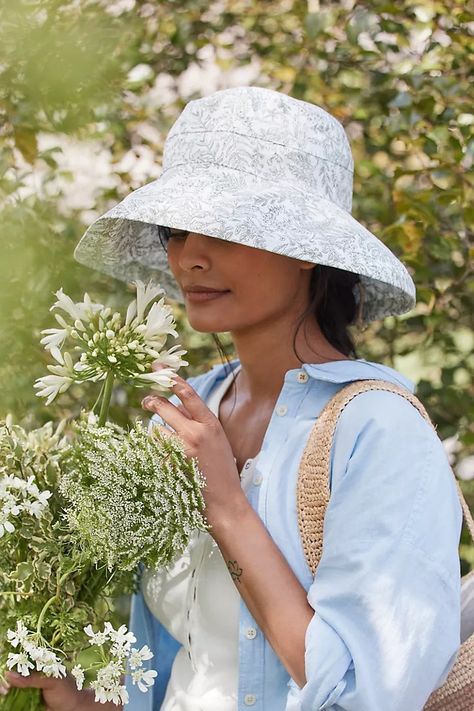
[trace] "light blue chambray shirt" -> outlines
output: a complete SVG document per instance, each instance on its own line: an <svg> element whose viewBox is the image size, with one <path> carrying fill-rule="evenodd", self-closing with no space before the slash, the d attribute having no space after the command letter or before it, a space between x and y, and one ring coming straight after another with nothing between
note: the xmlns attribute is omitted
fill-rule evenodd
<svg viewBox="0 0 474 711"><path fill-rule="evenodd" d="M266 432L257 464L262 481L251 486L246 495L306 591L314 614L305 636L305 686L298 687L272 649L241 598L240 603L238 693L238 711L251 707L256 711L420 711L432 691L443 683L454 663L460 643L460 568L458 548L462 523L462 512L453 476L442 442L429 424L405 398L387 391L370 391L357 396L345 407L337 426L331 456L330 486L331 495L324 522L323 553L314 578L305 560L297 524L296 485L299 462L312 426L326 401L348 382L360 379L384 379L415 391L414 383L390 367L362 359L305 365L287 372ZM180 645L148 610L141 593L133 596L130 626L140 644L148 644L156 656L148 664L159 671L155 686L145 695L129 684L130 701L126 708L131 711L158 711L165 694L172 663ZM187 379L204 401L228 372L220 363L204 374ZM252 626L258 634L250 640L245 633ZM154 414L149 425L163 420ZM175 405L181 401L174 395L170 399Z"/></svg>

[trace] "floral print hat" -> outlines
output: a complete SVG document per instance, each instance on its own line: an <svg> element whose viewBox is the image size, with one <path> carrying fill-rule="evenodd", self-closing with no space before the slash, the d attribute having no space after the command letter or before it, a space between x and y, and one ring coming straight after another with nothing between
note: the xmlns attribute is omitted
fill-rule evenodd
<svg viewBox="0 0 474 711"><path fill-rule="evenodd" d="M74 252L76 261L125 281L154 278L165 290L168 297L183 303L183 295L168 266L167 256L159 240L159 231L165 226L203 234L288 256L357 273L361 283L353 288L359 308L359 323L365 324L388 315L402 314L415 306L415 285L405 266L381 241L351 216L353 181L353 160L349 143L341 123L320 107L267 88L242 86L218 91L188 103L171 128L165 141L161 176L133 192L94 222L83 235Z"/></svg>

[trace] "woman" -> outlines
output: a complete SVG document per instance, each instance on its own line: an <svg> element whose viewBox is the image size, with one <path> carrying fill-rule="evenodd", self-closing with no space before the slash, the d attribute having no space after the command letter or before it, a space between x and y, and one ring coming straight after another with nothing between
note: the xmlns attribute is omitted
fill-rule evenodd
<svg viewBox="0 0 474 711"><path fill-rule="evenodd" d="M380 241L350 216L353 160L341 125L320 107L259 87L238 87L189 103L170 131L165 146L162 177L131 194L91 226L76 249L76 259L126 280L155 273L171 298L184 302L191 327L200 332L230 332L239 358L186 381L177 376L171 399L147 396L142 407L154 413L150 424L169 434L171 428L182 438L189 456L196 456L207 479L205 496L209 533L196 533L184 554L165 572L144 571L140 591L133 599L131 626L140 644L150 644L159 674L153 691L144 696L129 682L131 711L241 711L251 706L260 711L333 709L351 711L418 711L451 670L459 645L459 540L462 515L453 478L441 441L415 408L400 395L372 390L356 397L346 406L337 426L331 461L331 496L325 519L323 553L314 578L304 558L296 517L296 482L300 457L321 407L345 384L359 379L385 379L414 391L414 384L392 368L358 358L348 327L408 311L414 304L414 284L404 266ZM13 681L18 685L42 685L50 711L94 708L88 693L74 691L67 681L43 680L37 676Z"/></svg>

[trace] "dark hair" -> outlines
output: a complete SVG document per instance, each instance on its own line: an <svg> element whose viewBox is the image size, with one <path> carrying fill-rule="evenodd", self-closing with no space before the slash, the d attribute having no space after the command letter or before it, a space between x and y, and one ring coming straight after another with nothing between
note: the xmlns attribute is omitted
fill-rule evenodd
<svg viewBox="0 0 474 711"><path fill-rule="evenodd" d="M299 329L308 317L313 315L317 322L321 331L330 344L344 355L358 358L355 344L348 327L358 321L362 304L361 281L358 274L337 268L320 264L316 264L312 271L309 288L309 302L306 309L299 318L293 337L293 350L298 359L302 361L296 350L296 339ZM228 366L230 372L230 362L223 345L216 333L211 333L223 364ZM165 239L169 238L170 228L160 226L159 233L160 242L166 252L166 246ZM357 284L359 289L359 305L356 301L355 290Z"/></svg>

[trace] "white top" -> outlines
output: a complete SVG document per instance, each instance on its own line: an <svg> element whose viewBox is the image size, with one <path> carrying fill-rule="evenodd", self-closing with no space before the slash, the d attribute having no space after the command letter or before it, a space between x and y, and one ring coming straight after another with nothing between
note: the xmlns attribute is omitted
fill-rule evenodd
<svg viewBox="0 0 474 711"><path fill-rule="evenodd" d="M142 586L144 597L149 608L173 637L183 645L175 657L161 711L236 711L238 694L238 649L240 596L230 575L219 548L208 532L196 531L183 555L167 569L156 572L145 570ZM231 372L207 399L208 408L217 416L220 402L232 381ZM257 457L247 459L240 474L242 487L246 492L251 483Z"/></svg>

